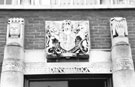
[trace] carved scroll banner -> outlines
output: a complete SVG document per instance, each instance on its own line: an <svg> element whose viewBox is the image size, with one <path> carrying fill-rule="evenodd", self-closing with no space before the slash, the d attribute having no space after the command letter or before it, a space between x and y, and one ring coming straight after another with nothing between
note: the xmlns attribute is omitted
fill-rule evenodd
<svg viewBox="0 0 135 87"><path fill-rule="evenodd" d="M16 45L23 46L24 42L23 43L24 39L24 19L22 18L10 18L7 26L7 40L6 45Z"/></svg>
<svg viewBox="0 0 135 87"><path fill-rule="evenodd" d="M47 58L55 57L57 58L64 57L68 59L72 57L83 56L89 58L90 41L89 40L89 21L75 21L69 20L66 20L62 21L47 21L45 22L46 34L46 52Z"/></svg>

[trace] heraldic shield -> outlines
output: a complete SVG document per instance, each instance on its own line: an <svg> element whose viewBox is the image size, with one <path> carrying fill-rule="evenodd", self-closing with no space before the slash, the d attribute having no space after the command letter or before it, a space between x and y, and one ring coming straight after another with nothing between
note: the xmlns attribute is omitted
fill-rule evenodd
<svg viewBox="0 0 135 87"><path fill-rule="evenodd" d="M82 57L85 58L89 58L89 45L90 47L89 40L89 21L75 21L69 20L65 20L63 21L47 21L45 22L46 38L46 55L47 59L50 58L55 58L57 59L62 58L66 58L66 59Z"/></svg>

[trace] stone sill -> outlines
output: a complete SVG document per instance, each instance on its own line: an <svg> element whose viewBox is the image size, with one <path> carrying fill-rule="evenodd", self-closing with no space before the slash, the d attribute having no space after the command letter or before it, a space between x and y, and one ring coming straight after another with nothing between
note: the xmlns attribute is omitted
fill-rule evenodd
<svg viewBox="0 0 135 87"><path fill-rule="evenodd" d="M122 4L124 5L69 5L61 6L55 5L57 6L53 5L54 6L47 5L49 6L45 5L47 6L35 5L0 5L0 9L23 9L21 10L25 9L23 10L27 9L34 10L39 9L43 10L44 9L134 9L135 7L135 5L128 5Z"/></svg>

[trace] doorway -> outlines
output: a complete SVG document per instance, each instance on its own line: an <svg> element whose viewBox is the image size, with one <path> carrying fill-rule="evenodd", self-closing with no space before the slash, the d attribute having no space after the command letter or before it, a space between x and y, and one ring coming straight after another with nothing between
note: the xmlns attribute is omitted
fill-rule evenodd
<svg viewBox="0 0 135 87"><path fill-rule="evenodd" d="M88 75L84 74L86 75L39 75L25 76L25 78L24 87L113 87L112 84L112 80L111 75Z"/></svg>

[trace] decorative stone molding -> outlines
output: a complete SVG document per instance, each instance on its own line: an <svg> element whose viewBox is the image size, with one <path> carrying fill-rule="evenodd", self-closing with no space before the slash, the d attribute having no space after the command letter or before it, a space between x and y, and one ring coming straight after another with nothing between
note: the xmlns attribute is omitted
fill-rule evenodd
<svg viewBox="0 0 135 87"><path fill-rule="evenodd" d="M88 63L84 62L86 63L76 63L78 62L72 63L74 62L68 63L52 63L36 62L26 62L25 65L25 70L24 74L26 75L33 74L87 74L85 73L89 74L96 73L100 74L107 73L112 73L111 64L110 62L102 62Z"/></svg>
<svg viewBox="0 0 135 87"><path fill-rule="evenodd" d="M10 72L9 71L22 72L23 74L24 70L24 62L21 60L11 59L7 59L5 60L4 61L4 62L2 66L2 72L8 72L6 71Z"/></svg>
<svg viewBox="0 0 135 87"><path fill-rule="evenodd" d="M9 71L15 71L18 72L16 71L23 72L24 66L24 49L22 47L14 46L5 46L4 57L3 65L2 66L2 72Z"/></svg>
<svg viewBox="0 0 135 87"><path fill-rule="evenodd" d="M70 68L66 67L68 68L62 67L51 67L53 68L49 68L49 72L52 73L90 73L90 69L87 67L72 67Z"/></svg>
<svg viewBox="0 0 135 87"><path fill-rule="evenodd" d="M15 71L18 72L16 71L23 72L24 66L24 49L22 47L14 46L5 46L4 57L3 65L2 66L2 72L9 71Z"/></svg>
<svg viewBox="0 0 135 87"><path fill-rule="evenodd" d="M46 46L47 57L64 57L68 58L73 57L77 57L79 55L87 55L89 59L90 42L89 35L89 21L75 21L69 20L65 20L63 21L46 21L45 23L46 27L45 25L46 31L46 42L44 43L47 43Z"/></svg>
<svg viewBox="0 0 135 87"><path fill-rule="evenodd" d="M24 42L23 43L24 39L24 19L22 18L10 18L8 22L7 29L7 38L6 45L10 45L23 46Z"/></svg>

